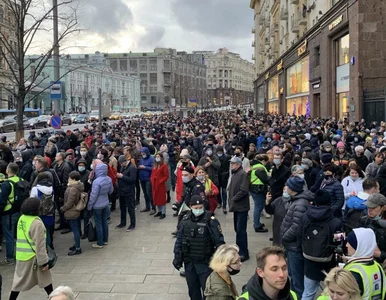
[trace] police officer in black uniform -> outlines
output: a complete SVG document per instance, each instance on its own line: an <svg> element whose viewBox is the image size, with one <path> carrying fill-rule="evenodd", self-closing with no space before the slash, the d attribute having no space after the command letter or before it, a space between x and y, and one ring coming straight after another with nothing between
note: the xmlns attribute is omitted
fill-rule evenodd
<svg viewBox="0 0 386 300"><path fill-rule="evenodd" d="M173 265L178 270L182 267L182 263L185 262L185 273L189 291L190 300L204 300L203 293L205 289L206 280L212 271L209 267L209 263L212 256L218 247L225 243L220 224L210 212L205 210L203 198L198 195L193 195L190 200L190 206L191 210L186 213L179 227L174 249L174 256Z"/></svg>

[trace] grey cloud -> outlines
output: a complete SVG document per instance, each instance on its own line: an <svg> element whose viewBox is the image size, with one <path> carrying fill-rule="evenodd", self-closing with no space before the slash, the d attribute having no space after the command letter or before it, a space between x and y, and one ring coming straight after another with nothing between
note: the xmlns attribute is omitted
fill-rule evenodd
<svg viewBox="0 0 386 300"><path fill-rule="evenodd" d="M250 34L250 29L253 23L253 11L249 7L249 1L235 0L176 0L173 4L173 11L180 26L185 29L201 33L202 34L212 36L225 36L233 38L244 38Z"/></svg>
<svg viewBox="0 0 386 300"><path fill-rule="evenodd" d="M156 25L153 25L146 27L146 34L140 38L139 42L138 40L138 45L142 47L150 47L161 46L159 44L163 37L164 37L166 30L163 26Z"/></svg>
<svg viewBox="0 0 386 300"><path fill-rule="evenodd" d="M83 6L80 17L83 23L87 26L89 31L97 33L103 35L109 35L117 33L125 29L129 26L133 24L133 14L130 8L125 4L124 0L90 0L87 4Z"/></svg>

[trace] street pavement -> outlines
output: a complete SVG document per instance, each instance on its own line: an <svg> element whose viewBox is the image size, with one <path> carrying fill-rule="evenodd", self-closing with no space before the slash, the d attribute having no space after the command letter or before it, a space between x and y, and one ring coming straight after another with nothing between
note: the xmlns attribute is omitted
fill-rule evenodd
<svg viewBox="0 0 386 300"><path fill-rule="evenodd" d="M172 266L174 240L170 233L175 230L177 218L172 216L171 204L167 204L167 217L162 220L138 211L143 207L144 202L143 198L136 212L137 222L136 229L132 232L126 232L126 229L114 229L119 222L120 210L112 211L112 221L109 227L109 245L101 249L94 249L87 240L81 240L83 254L71 257L67 256L68 248L73 245L73 233L62 235L56 231L54 241L56 251L59 256L58 262L52 271L54 280L54 288L60 285L67 285L74 289L78 300L146 300L151 299L166 300L185 300L189 298L185 279L179 276L179 272ZM251 259L243 263L240 273L233 277L240 295L242 287L255 272L256 264L255 256L260 249L270 245L269 239L272 235L271 225L273 220L262 217L262 221L269 229L269 233L255 233L252 224L253 204L251 200L250 218L248 222L248 238L250 255ZM224 215L222 210L217 210L216 216L221 224L226 243L235 243L235 233L233 229L233 214ZM8 299L13 279L14 266L0 266L0 272L3 277L2 299ZM18 299L32 300L46 299L46 295L43 289L36 287L30 291L21 294Z"/></svg>

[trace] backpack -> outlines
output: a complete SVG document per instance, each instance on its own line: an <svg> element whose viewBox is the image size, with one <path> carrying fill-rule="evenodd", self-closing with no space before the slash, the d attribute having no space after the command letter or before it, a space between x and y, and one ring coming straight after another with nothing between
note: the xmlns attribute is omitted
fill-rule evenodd
<svg viewBox="0 0 386 300"><path fill-rule="evenodd" d="M328 224L329 220L324 222L307 221L303 229L302 242L302 249L304 258L314 262L330 262L333 257L333 248L331 247L332 235Z"/></svg>
<svg viewBox="0 0 386 300"><path fill-rule="evenodd" d="M53 215L55 211L55 205L53 197L53 191L52 193L47 195L47 194L42 193L39 189L37 189L38 193L37 195L40 200L41 200L41 204L39 214L40 216L44 216Z"/></svg>
<svg viewBox="0 0 386 300"><path fill-rule="evenodd" d="M28 182L21 178L20 177L18 182L14 182L10 180L8 180L14 190L14 200L12 204L12 208L14 212L20 212L23 203L28 197L29 199L30 191L30 185Z"/></svg>
<svg viewBox="0 0 386 300"><path fill-rule="evenodd" d="M84 192L82 192L80 196L80 198L78 204L76 206L76 210L80 212L81 211L82 211L86 208L88 200L88 193Z"/></svg>

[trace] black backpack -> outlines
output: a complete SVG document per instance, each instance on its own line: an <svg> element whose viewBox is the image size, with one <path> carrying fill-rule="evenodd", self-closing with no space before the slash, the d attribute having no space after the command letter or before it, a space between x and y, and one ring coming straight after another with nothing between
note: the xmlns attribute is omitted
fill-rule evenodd
<svg viewBox="0 0 386 300"><path fill-rule="evenodd" d="M52 215L55 213L55 205L53 197L53 193L52 193L48 195L43 193L39 190L37 188L38 192L38 197L41 201L40 212L39 210L39 215L43 216L47 216Z"/></svg>
<svg viewBox="0 0 386 300"><path fill-rule="evenodd" d="M10 180L9 181L14 190L14 200L12 206L12 210L15 212L20 212L23 203L28 197L29 199L30 191L30 185L28 182L21 178L20 177L18 182L14 182Z"/></svg>
<svg viewBox="0 0 386 300"><path fill-rule="evenodd" d="M307 221L303 229L302 242L302 249L304 258L314 262L330 262L333 257L333 247L331 247L332 237L331 231L327 221L323 222Z"/></svg>

